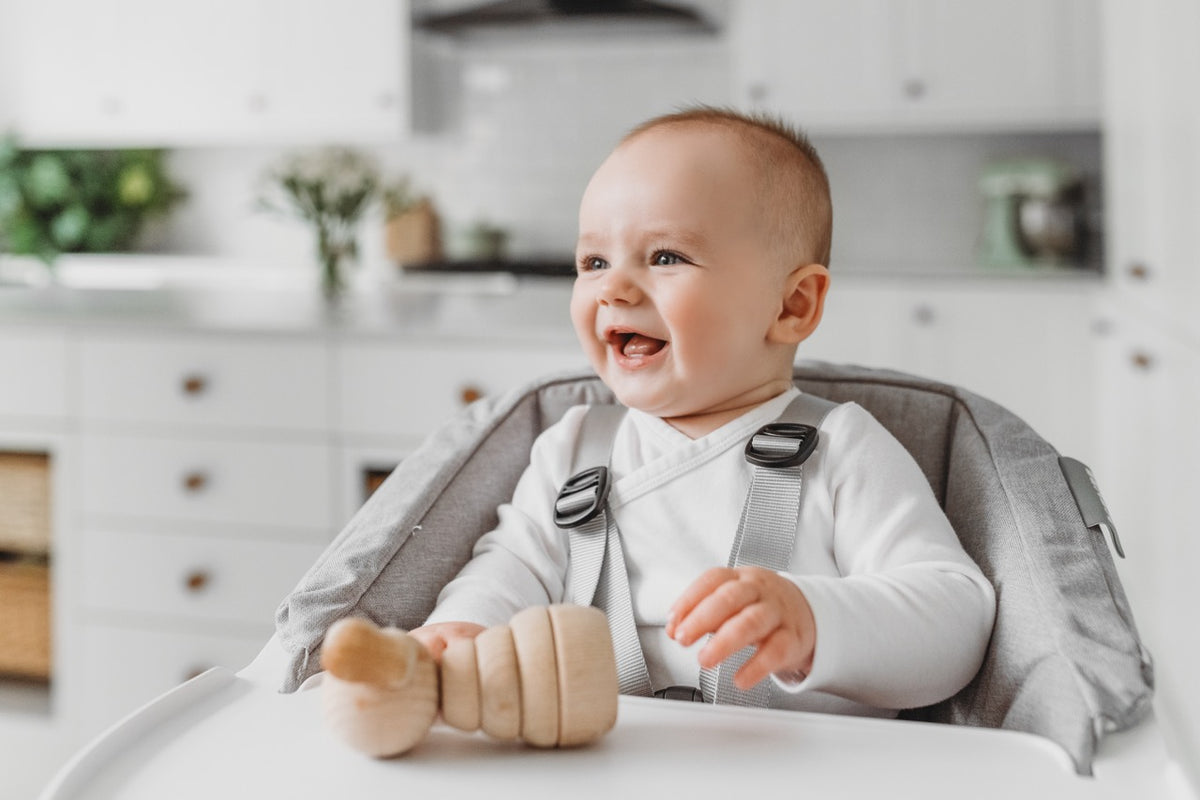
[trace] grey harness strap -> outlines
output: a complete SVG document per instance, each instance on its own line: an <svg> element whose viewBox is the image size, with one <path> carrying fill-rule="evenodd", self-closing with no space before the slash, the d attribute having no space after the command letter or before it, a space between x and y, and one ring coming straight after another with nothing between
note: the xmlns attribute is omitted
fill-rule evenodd
<svg viewBox="0 0 1200 800"><path fill-rule="evenodd" d="M761 429L747 442L746 457L755 467L728 563L729 567L756 566L775 571L787 571L794 550L803 490L803 463L816 448L819 427L828 413L837 404L808 394L801 394L792 401L776 422ZM714 703L770 708L774 683L766 679L745 692L733 684L733 675L755 652L754 646L747 646L713 668L701 669L700 686L703 697Z"/></svg>
<svg viewBox="0 0 1200 800"><path fill-rule="evenodd" d="M575 473L563 487L555 504L555 523L569 530L569 556L566 582L573 602L583 605L594 605L606 613L616 653L619 690L621 694L651 696L652 687L637 632L633 611L627 571L618 529L608 509L607 496L609 485L608 466L612 443L626 409L618 406L594 406L589 409L583 420L574 467L593 465Z"/></svg>
<svg viewBox="0 0 1200 800"><path fill-rule="evenodd" d="M637 633L620 536L606 503L609 484L608 464L614 437L625 411L619 406L592 406L583 420L573 472L555 502L555 524L569 531L568 587L572 602L594 605L607 613L617 659L620 693L648 696L653 692ZM803 393L793 400L777 421L758 430L746 444L746 459L756 466L728 563L730 567L752 565L774 570L787 569L793 552L802 491L803 463L816 447L820 423L836 404ZM748 646L714 669L701 670L700 681L703 698L710 702L767 707L771 700L772 683L764 681L746 693L733 686L732 676L755 650Z"/></svg>

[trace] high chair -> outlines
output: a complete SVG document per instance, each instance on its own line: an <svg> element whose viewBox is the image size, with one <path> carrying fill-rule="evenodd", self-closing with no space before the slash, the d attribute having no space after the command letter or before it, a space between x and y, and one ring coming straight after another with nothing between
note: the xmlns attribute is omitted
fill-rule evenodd
<svg viewBox="0 0 1200 800"><path fill-rule="evenodd" d="M997 589L997 618L985 660L975 679L956 695L936 705L902 712L900 720L878 720L621 697L617 726L604 740L585 748L548 753L436 727L429 739L403 758L375 762L340 746L323 728L317 705L321 640L334 621L353 614L407 630L423 624L440 589L467 562L476 539L496 524L496 507L510 498L536 436L575 404L614 403L611 393L590 373L552 377L506 395L478 402L430 436L376 491L279 607L276 634L253 663L238 674L213 669L137 711L97 739L62 770L43 795L44 800L80 797L349 796L421 789L525 798L566 791L577 797L645 796L657 790L684 791L691 797L723 797L762 781L762 787L793 785L810 797L855 797L1174 797L1195 799L1178 764L1169 756L1152 712L1153 667L1140 638L1108 548L1121 546L1084 469L1058 453L1020 419L994 403L958 388L890 371L803 361L793 375L799 389L837 402L856 401L888 428L917 460L966 549Z"/></svg>

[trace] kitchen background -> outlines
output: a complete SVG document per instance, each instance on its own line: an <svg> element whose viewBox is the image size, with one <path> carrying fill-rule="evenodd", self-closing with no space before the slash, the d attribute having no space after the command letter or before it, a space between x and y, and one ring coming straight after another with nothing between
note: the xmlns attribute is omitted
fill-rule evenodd
<svg viewBox="0 0 1200 800"><path fill-rule="evenodd" d="M1181 238L1195 223L1196 62L1177 31L1196 31L1194 9L1169 2L1140 11L1090 0L938 2L934 0L712 0L690 3L709 29L591 20L442 33L424 31L421 19L480 6L464 0L161 3L153 0L0 0L0 123L26 148L167 147L166 171L187 197L144 232L133 254L61 257L50 272L36 258L0 255L0 451L42 459L0 472L0 490L45 497L53 655L46 679L0 679L0 796L29 796L87 735L207 664L242 664L269 635L272 606L361 501L367 485L463 401L541 372L580 364L564 317L569 280L512 277L505 272L572 261L577 201L591 172L625 130L645 118L694 102L778 111L809 129L831 175L835 206L834 289L824 327L800 355L905 369L961 384L1009 404L1058 446L1096 466L1131 557L1121 565L1141 627L1159 659L1159 714L1174 752L1196 770L1200 698L1188 679L1200 653L1186 610L1197 606L1188 570L1200 564L1200 548L1176 532L1196 471L1189 403L1200 398L1200 333L1188 312L1198 293L1195 247ZM333 143L352 146L433 202L445 256L500 271L400 270L386 251L382 206L365 215L350 289L333 305L321 298L311 228L257 208L267 171L291 153ZM1047 182L1075 234L1054 259L1026 254L996 221L1012 210L1010 195ZM470 238L484 227L504 232L501 252Z"/></svg>

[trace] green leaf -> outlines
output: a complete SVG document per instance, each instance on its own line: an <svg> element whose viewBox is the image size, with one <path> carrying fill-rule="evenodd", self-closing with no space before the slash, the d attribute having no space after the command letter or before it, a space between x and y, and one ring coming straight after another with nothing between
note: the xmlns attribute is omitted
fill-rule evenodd
<svg viewBox="0 0 1200 800"><path fill-rule="evenodd" d="M140 207L149 205L155 194L154 176L146 165L141 163L128 164L120 173L117 182L117 199L123 205L130 207Z"/></svg>
<svg viewBox="0 0 1200 800"><path fill-rule="evenodd" d="M61 205L68 201L71 193L71 179L62 161L55 154L43 153L34 157L25 176L25 184L28 197L32 206L36 208L50 208Z"/></svg>
<svg viewBox="0 0 1200 800"><path fill-rule="evenodd" d="M50 235L53 242L58 249L69 252L74 250L80 246L84 240L91 221L91 217L86 208L81 205L72 205L55 217L50 226Z"/></svg>

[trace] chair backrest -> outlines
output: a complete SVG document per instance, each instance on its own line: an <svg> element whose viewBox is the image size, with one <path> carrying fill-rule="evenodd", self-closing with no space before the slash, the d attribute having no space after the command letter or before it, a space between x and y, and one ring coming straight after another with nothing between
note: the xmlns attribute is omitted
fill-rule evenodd
<svg viewBox="0 0 1200 800"><path fill-rule="evenodd" d="M985 662L972 683L948 701L902 714L911 719L1027 731L1053 739L1071 753L1079 772L1087 774L1100 736L1135 724L1149 710L1153 681L1151 661L1139 638L1105 541L1085 526L1058 463L1058 453L1019 418L990 401L954 387L894 372L809 362L796 367L795 382L801 389L837 402L854 401L868 410L904 444L920 465L966 549L996 587L998 614ZM278 639L292 660L283 690L290 691L316 670L323 634L335 620L354 613L407 630L420 625L432 610L438 590L467 562L475 540L497 523L496 507L509 499L527 463L532 440L574 404L614 403L612 393L592 375L571 375L547 379L497 398L477 403L439 430L397 468L343 530L280 607L277 617Z"/></svg>

